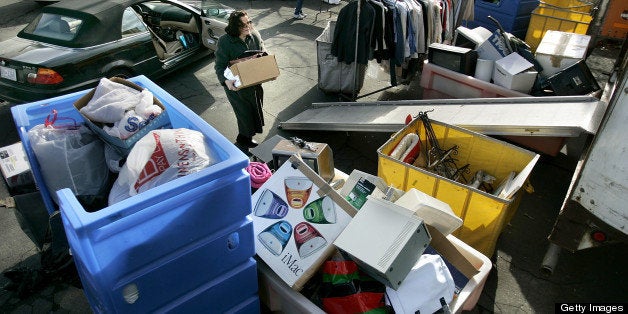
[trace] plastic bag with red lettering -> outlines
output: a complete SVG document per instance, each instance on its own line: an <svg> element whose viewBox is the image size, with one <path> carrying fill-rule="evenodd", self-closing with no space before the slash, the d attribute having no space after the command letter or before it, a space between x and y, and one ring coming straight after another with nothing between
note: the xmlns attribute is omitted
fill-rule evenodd
<svg viewBox="0 0 628 314"><path fill-rule="evenodd" d="M212 151L203 134L194 130L182 128L178 129L165 129L153 130L143 137L134 145L121 169L118 177L109 194L109 206L125 199L175 179L201 170L218 162L218 155Z"/></svg>

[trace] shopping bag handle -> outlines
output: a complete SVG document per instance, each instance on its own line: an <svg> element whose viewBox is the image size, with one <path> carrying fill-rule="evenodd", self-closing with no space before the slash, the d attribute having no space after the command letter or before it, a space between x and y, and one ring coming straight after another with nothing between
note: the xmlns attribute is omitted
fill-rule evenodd
<svg viewBox="0 0 628 314"><path fill-rule="evenodd" d="M44 127L51 127L57 129L68 129L75 130L79 127L74 118L68 117L59 117L57 109L52 109L52 112L46 118L44 122ZM66 122L61 124L61 121Z"/></svg>

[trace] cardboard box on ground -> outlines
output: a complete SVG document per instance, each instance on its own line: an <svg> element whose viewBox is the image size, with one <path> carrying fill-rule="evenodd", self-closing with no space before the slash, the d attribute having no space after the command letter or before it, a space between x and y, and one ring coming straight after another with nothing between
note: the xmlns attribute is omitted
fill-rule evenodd
<svg viewBox="0 0 628 314"><path fill-rule="evenodd" d="M34 179L31 172L29 162L21 142L17 143L0 148L0 168L9 189L12 190L18 190L32 188L34 191Z"/></svg>
<svg viewBox="0 0 628 314"><path fill-rule="evenodd" d="M254 58L241 62L236 63L229 67L234 76L239 76L241 84L238 88L239 89L263 83L276 79L279 75L279 69L274 55L268 55L258 58Z"/></svg>

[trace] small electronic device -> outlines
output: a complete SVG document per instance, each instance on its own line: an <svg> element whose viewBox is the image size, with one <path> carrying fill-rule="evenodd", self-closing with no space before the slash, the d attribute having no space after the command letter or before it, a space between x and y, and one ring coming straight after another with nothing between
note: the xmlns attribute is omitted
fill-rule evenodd
<svg viewBox="0 0 628 314"><path fill-rule="evenodd" d="M475 72L475 68L478 57L478 55L476 51L472 49L436 43L432 43L429 47L428 52L428 59L430 63L434 64L459 73L473 76Z"/></svg>
<svg viewBox="0 0 628 314"><path fill-rule="evenodd" d="M384 200L369 196L366 202L334 242L337 247L346 253L366 272L375 279L389 287L396 290L407 276L431 241L431 237L423 220L416 215L412 211Z"/></svg>
<svg viewBox="0 0 628 314"><path fill-rule="evenodd" d="M476 49L482 43L490 38L493 33L487 29L483 27L479 26L473 29L470 29L463 26L460 26L456 29L453 42L455 46L472 49Z"/></svg>
<svg viewBox="0 0 628 314"><path fill-rule="evenodd" d="M273 162L274 169L277 169L293 155L298 154L305 164L306 164L328 183L333 179L335 174L332 150L327 144L323 143L306 142L297 138L293 138L290 140L286 139L280 140L272 150Z"/></svg>
<svg viewBox="0 0 628 314"><path fill-rule="evenodd" d="M581 60L559 72L547 78L547 81L556 96L562 96L585 95L600 90L600 87L597 82L591 71L584 60Z"/></svg>

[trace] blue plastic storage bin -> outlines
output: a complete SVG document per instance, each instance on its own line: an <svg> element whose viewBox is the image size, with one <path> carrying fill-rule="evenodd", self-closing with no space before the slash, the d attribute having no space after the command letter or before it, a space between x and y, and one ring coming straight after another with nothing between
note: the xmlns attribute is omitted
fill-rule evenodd
<svg viewBox="0 0 628 314"><path fill-rule="evenodd" d="M521 39L525 38L531 16L531 12L541 3L537 0L499 0L495 2L480 0L476 0L474 6L474 21L467 21L467 28L483 27L493 32L498 28L496 24L487 17L491 16L500 22L505 31Z"/></svg>
<svg viewBox="0 0 628 314"><path fill-rule="evenodd" d="M219 162L200 171L171 181L95 212L86 212L70 189L58 190L59 207L55 204L45 186L39 165L28 140L28 130L44 121L53 108L62 116L84 121L72 103L89 91L84 91L13 107L12 113L39 189L49 212L60 209L69 243L90 304L95 312L127 312L178 311L177 308L212 308L212 300L217 299L226 305L215 309L254 308L249 299L257 293L257 273L245 270L230 277L224 277L248 263L254 254L253 228L248 216L251 212L250 179L245 169L250 160L239 149L195 113L143 75L129 80L153 92L168 111L172 127L193 129L203 133L210 147L219 157ZM222 291L229 288L233 279L244 292L225 295Z"/></svg>
<svg viewBox="0 0 628 314"><path fill-rule="evenodd" d="M257 265L255 259L252 258L244 264L240 265L213 281L208 283L186 296L170 304L157 312L180 313L184 314L195 313L260 313L260 301L257 293L257 289L253 290L251 287L257 287Z"/></svg>
<svg viewBox="0 0 628 314"><path fill-rule="evenodd" d="M530 14L518 16L513 16L498 12L489 10L482 7L475 7L474 21L468 21L468 28L474 28L478 26L484 27L493 32L498 28L496 24L488 18L489 15L496 19L502 26L505 31L514 35L521 39L525 37L531 16Z"/></svg>
<svg viewBox="0 0 628 314"><path fill-rule="evenodd" d="M140 224L136 229L120 230L121 234L105 235L102 241L96 243L87 239L80 239L76 233L68 232L68 240L71 244L76 266L82 281L84 291L95 313L139 313L181 311L181 309L194 309L193 313L205 313L204 308L215 308L216 312L222 312L250 299L257 296L257 275L253 272L246 272L247 267L255 267L253 233L252 221L246 219L245 223L232 225L209 237L182 245L178 248L170 249L161 247L157 239L163 242L164 246L170 246L168 237L179 227L176 223L166 224L152 234L133 234L138 230L146 230L147 224ZM233 276L237 277L238 289L230 289ZM220 299L219 307L213 299ZM130 243L120 243L127 239ZM242 271L246 273L237 275Z"/></svg>
<svg viewBox="0 0 628 314"><path fill-rule="evenodd" d="M475 8L483 8L492 11L513 16L530 15L531 12L539 5L540 1L538 0L498 0L492 1L480 0L476 0L474 4Z"/></svg>
<svg viewBox="0 0 628 314"><path fill-rule="evenodd" d="M128 80L151 91L162 103L168 111L171 123L173 128L187 128L199 131L208 139L210 147L219 154L220 162L200 172L176 180L168 183L163 187L158 187L158 190L173 189L183 191L183 185L190 183L197 186L200 178L212 180L219 178L229 172L240 171L247 175L245 169L248 164L248 157L220 133L178 100L144 76L138 76ZM31 166L36 183L44 199L49 214L59 208L53 201L49 194L56 191L47 191L41 172L40 167L32 149L27 135L28 131L35 126L43 123L53 109L57 109L59 117L73 118L76 122L84 122L82 116L74 107L74 102L91 90L86 90L35 102L11 107L12 114L20 137Z"/></svg>

